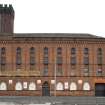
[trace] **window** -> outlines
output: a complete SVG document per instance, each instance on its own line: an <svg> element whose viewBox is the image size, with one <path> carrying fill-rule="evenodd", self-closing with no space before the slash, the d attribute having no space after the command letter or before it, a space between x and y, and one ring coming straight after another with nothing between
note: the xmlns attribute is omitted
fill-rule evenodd
<svg viewBox="0 0 105 105"><path fill-rule="evenodd" d="M98 65L102 65L102 50L103 49L99 48L97 50L97 61Z"/></svg>
<svg viewBox="0 0 105 105"><path fill-rule="evenodd" d="M74 65L76 64L76 57L71 57L71 64Z"/></svg>
<svg viewBox="0 0 105 105"><path fill-rule="evenodd" d="M35 65L35 57L32 57L31 55L30 60L30 65Z"/></svg>
<svg viewBox="0 0 105 105"><path fill-rule="evenodd" d="M59 82L58 81L56 88L56 90L64 90L64 88L63 83Z"/></svg>
<svg viewBox="0 0 105 105"><path fill-rule="evenodd" d="M102 50L103 49L99 48L97 50L97 60L98 68L96 74L97 72L97 76L102 76L102 67L103 61L102 54Z"/></svg>
<svg viewBox="0 0 105 105"><path fill-rule="evenodd" d="M48 48L46 46L44 49L44 56L48 56Z"/></svg>
<svg viewBox="0 0 105 105"><path fill-rule="evenodd" d="M102 65L102 50L103 49L99 48L97 50L97 61L98 65Z"/></svg>
<svg viewBox="0 0 105 105"><path fill-rule="evenodd" d="M62 64L62 57L57 57L57 62L55 63L59 64Z"/></svg>
<svg viewBox="0 0 105 105"><path fill-rule="evenodd" d="M3 48L1 48L1 70L4 71L5 70L6 60L6 50L3 46Z"/></svg>
<svg viewBox="0 0 105 105"><path fill-rule="evenodd" d="M62 48L60 47L58 48L57 49L57 56L56 60L57 66L56 64L57 68L56 72L57 76L62 76L63 72L62 71Z"/></svg>
<svg viewBox="0 0 105 105"><path fill-rule="evenodd" d="M88 65L89 63L89 57L84 57L84 65Z"/></svg>
<svg viewBox="0 0 105 105"><path fill-rule="evenodd" d="M5 56L1 56L1 65L5 65L6 63L6 57Z"/></svg>
<svg viewBox="0 0 105 105"><path fill-rule="evenodd" d="M84 76L89 76L89 65L84 65Z"/></svg>
<svg viewBox="0 0 105 105"><path fill-rule="evenodd" d="M33 47L31 47L30 50L30 55L33 56L34 56L35 52L35 48Z"/></svg>
<svg viewBox="0 0 105 105"><path fill-rule="evenodd" d="M48 65L44 65L43 75L46 76L48 76Z"/></svg>
<svg viewBox="0 0 105 105"><path fill-rule="evenodd" d="M71 48L71 54L76 54L76 48Z"/></svg>
<svg viewBox="0 0 105 105"><path fill-rule="evenodd" d="M76 74L75 69L76 71L76 48L71 48L71 55L70 59L71 65L70 74L71 76L75 76Z"/></svg>
<svg viewBox="0 0 105 105"><path fill-rule="evenodd" d="M48 62L49 64L48 59L48 48L46 46L44 49L43 61L44 67L43 74L44 76L48 76Z"/></svg>
<svg viewBox="0 0 105 105"><path fill-rule="evenodd" d="M102 65L102 58L103 57L99 56L97 57L98 61L97 60L98 65Z"/></svg>
<svg viewBox="0 0 105 105"><path fill-rule="evenodd" d="M97 54L100 55L102 55L102 49L100 48L97 49Z"/></svg>
<svg viewBox="0 0 105 105"><path fill-rule="evenodd" d="M58 64L57 66L56 75L58 76L62 76L63 75L62 66L63 65Z"/></svg>
<svg viewBox="0 0 105 105"><path fill-rule="evenodd" d="M29 90L36 90L36 84L33 82L32 81L29 85Z"/></svg>
<svg viewBox="0 0 105 105"><path fill-rule="evenodd" d="M75 82L71 82L70 86L70 90L75 91L73 90L77 90L77 86Z"/></svg>
<svg viewBox="0 0 105 105"><path fill-rule="evenodd" d="M88 57L89 52L88 48L84 48L84 65L89 65L89 55Z"/></svg>
<svg viewBox="0 0 105 105"><path fill-rule="evenodd" d="M102 76L102 69L98 69L97 72L97 76Z"/></svg>
<svg viewBox="0 0 105 105"><path fill-rule="evenodd" d="M1 48L1 55L5 55L6 54L6 50L3 46L3 48Z"/></svg>
<svg viewBox="0 0 105 105"><path fill-rule="evenodd" d="M89 91L90 89L90 84L87 82L86 81L83 85L83 90L85 90Z"/></svg>
<svg viewBox="0 0 105 105"><path fill-rule="evenodd" d="M97 74L97 76L102 76L102 66L100 65L98 65Z"/></svg>
<svg viewBox="0 0 105 105"><path fill-rule="evenodd" d="M21 60L21 48L19 46L16 51L16 63L17 65L21 65L22 61Z"/></svg>
<svg viewBox="0 0 105 105"><path fill-rule="evenodd" d="M84 53L83 61L84 67L83 72L83 76L89 76L89 49L88 48L84 48L83 54Z"/></svg>
<svg viewBox="0 0 105 105"><path fill-rule="evenodd" d="M57 55L62 55L62 48L60 47L58 48L57 49Z"/></svg>
<svg viewBox="0 0 105 105"><path fill-rule="evenodd" d="M7 84L5 82L1 82L0 85L0 90L7 90Z"/></svg>
<svg viewBox="0 0 105 105"><path fill-rule="evenodd" d="M35 49L36 48L32 47L30 49L30 70L35 70Z"/></svg>
<svg viewBox="0 0 105 105"><path fill-rule="evenodd" d="M6 50L3 46L3 48L1 48L1 65L5 65L6 63Z"/></svg>
<svg viewBox="0 0 105 105"><path fill-rule="evenodd" d="M21 55L21 48L19 46L16 50L16 69L19 70L21 69L22 60Z"/></svg>
<svg viewBox="0 0 105 105"><path fill-rule="evenodd" d="M30 65L34 65L35 63L35 50L32 46L30 49Z"/></svg>
<svg viewBox="0 0 105 105"><path fill-rule="evenodd" d="M76 54L75 56L76 52L76 48L71 48L71 56L70 60L71 58L70 62L71 60L71 65L75 65L76 63Z"/></svg>
<svg viewBox="0 0 105 105"><path fill-rule="evenodd" d="M88 48L84 48L84 54L88 54Z"/></svg>
<svg viewBox="0 0 105 105"><path fill-rule="evenodd" d="M17 82L15 86L15 90L19 90L17 91L23 90L23 87L21 82Z"/></svg>
<svg viewBox="0 0 105 105"><path fill-rule="evenodd" d="M76 65L71 65L70 72L70 76L76 76Z"/></svg>
<svg viewBox="0 0 105 105"><path fill-rule="evenodd" d="M44 57L44 61L43 62L44 64L48 64L48 57Z"/></svg>
<svg viewBox="0 0 105 105"><path fill-rule="evenodd" d="M5 65L1 65L1 71L5 71L6 69Z"/></svg>
<svg viewBox="0 0 105 105"><path fill-rule="evenodd" d="M45 46L44 51L43 62L44 64L48 64L49 63L48 60L48 48L46 47Z"/></svg>

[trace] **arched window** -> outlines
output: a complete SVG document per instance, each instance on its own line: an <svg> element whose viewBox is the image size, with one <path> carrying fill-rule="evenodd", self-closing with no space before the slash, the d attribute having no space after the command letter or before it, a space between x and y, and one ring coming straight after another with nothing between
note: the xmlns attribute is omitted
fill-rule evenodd
<svg viewBox="0 0 105 105"><path fill-rule="evenodd" d="M32 47L30 49L30 54L33 55L35 54L35 49L36 48Z"/></svg>
<svg viewBox="0 0 105 105"><path fill-rule="evenodd" d="M44 63L43 68L43 75L46 76L48 75L48 65L49 61L48 54L48 48L46 46L43 50L43 65Z"/></svg>
<svg viewBox="0 0 105 105"><path fill-rule="evenodd" d="M30 49L30 70L35 70L35 49L36 48L32 47Z"/></svg>
<svg viewBox="0 0 105 105"><path fill-rule="evenodd" d="M43 61L44 65L48 65L48 61L49 63L48 58L48 48L46 47L45 46L44 51L43 55L44 53L43 57Z"/></svg>
<svg viewBox="0 0 105 105"><path fill-rule="evenodd" d="M89 57L88 56L84 56L84 65L89 65Z"/></svg>
<svg viewBox="0 0 105 105"><path fill-rule="evenodd" d="M57 55L61 55L62 53L62 49L63 48L59 47L57 49Z"/></svg>
<svg viewBox="0 0 105 105"><path fill-rule="evenodd" d="M63 59L62 58L62 49L63 48L59 47L57 49L57 59L56 57L57 68L56 72L57 76L62 76L63 75L62 66Z"/></svg>
<svg viewBox="0 0 105 105"><path fill-rule="evenodd" d="M44 56L48 56L48 48L46 46L44 49Z"/></svg>
<svg viewBox="0 0 105 105"><path fill-rule="evenodd" d="M75 82L71 82L70 86L70 90L77 90L77 86Z"/></svg>
<svg viewBox="0 0 105 105"><path fill-rule="evenodd" d="M58 82L56 86L56 90L64 90L64 88L63 83L59 82Z"/></svg>
<svg viewBox="0 0 105 105"><path fill-rule="evenodd" d="M97 61L98 65L102 65L102 50L103 49L99 48L97 50Z"/></svg>
<svg viewBox="0 0 105 105"><path fill-rule="evenodd" d="M21 82L17 82L15 86L15 90L22 90L23 88L22 83Z"/></svg>
<svg viewBox="0 0 105 105"><path fill-rule="evenodd" d="M35 63L35 49L36 48L32 47L30 49L30 65L34 65Z"/></svg>
<svg viewBox="0 0 105 105"><path fill-rule="evenodd" d="M83 85L83 90L90 90L90 84L87 82L86 81Z"/></svg>
<svg viewBox="0 0 105 105"><path fill-rule="evenodd" d="M44 64L43 71L43 76L48 76L48 64Z"/></svg>
<svg viewBox="0 0 105 105"><path fill-rule="evenodd" d="M98 48L97 51L97 53L98 55L102 55L102 48Z"/></svg>
<svg viewBox="0 0 105 105"><path fill-rule="evenodd" d="M3 48L1 48L1 55L5 55L6 54L6 50L3 46Z"/></svg>
<svg viewBox="0 0 105 105"><path fill-rule="evenodd" d="M76 54L75 56L76 52L76 48L71 48L71 55L70 62L71 60L71 65L76 65Z"/></svg>
<svg viewBox="0 0 105 105"><path fill-rule="evenodd" d="M89 49L88 48L84 48L84 52L83 50L84 55L83 60L84 68L83 72L84 74L82 75L87 76L89 76Z"/></svg>
<svg viewBox="0 0 105 105"><path fill-rule="evenodd" d="M56 75L58 76L62 76L63 75L62 64L58 64L56 68Z"/></svg>
<svg viewBox="0 0 105 105"><path fill-rule="evenodd" d="M76 54L76 48L71 48L71 54Z"/></svg>
<svg viewBox="0 0 105 105"><path fill-rule="evenodd" d="M3 48L1 48L1 70L4 71L5 70L6 60L6 50L3 46Z"/></svg>
<svg viewBox="0 0 105 105"><path fill-rule="evenodd" d="M88 48L84 48L84 54L88 54L89 53L89 49Z"/></svg>
<svg viewBox="0 0 105 105"><path fill-rule="evenodd" d="M7 86L5 82L1 82L0 85L0 90L7 90Z"/></svg>
<svg viewBox="0 0 105 105"><path fill-rule="evenodd" d="M76 57L75 56L71 56L71 65L76 65Z"/></svg>
<svg viewBox="0 0 105 105"><path fill-rule="evenodd" d="M89 58L88 53L89 55L89 49L88 48L84 48L84 65L89 65Z"/></svg>
<svg viewBox="0 0 105 105"><path fill-rule="evenodd" d="M21 54L21 48L19 46L17 49L17 54Z"/></svg>
<svg viewBox="0 0 105 105"><path fill-rule="evenodd" d="M33 82L32 81L29 85L29 90L36 90L36 84Z"/></svg>
<svg viewBox="0 0 105 105"><path fill-rule="evenodd" d="M97 62L98 66L96 74L98 76L102 76L103 72L102 68L103 60L103 55L102 48L98 48L97 51Z"/></svg>
<svg viewBox="0 0 105 105"><path fill-rule="evenodd" d="M21 63L21 48L19 46L16 50L16 63L17 65L21 65L22 61Z"/></svg>

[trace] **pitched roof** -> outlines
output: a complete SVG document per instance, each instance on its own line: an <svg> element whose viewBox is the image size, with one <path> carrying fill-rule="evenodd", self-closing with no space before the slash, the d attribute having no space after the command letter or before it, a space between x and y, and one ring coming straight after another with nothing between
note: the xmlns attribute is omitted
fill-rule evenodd
<svg viewBox="0 0 105 105"><path fill-rule="evenodd" d="M103 37L89 34L83 33L16 33L15 32L14 37L22 38L20 37L29 37L27 38L31 37L35 38L33 37L47 37L45 38L50 37L48 38L59 37L57 38L61 37L72 38L103 38Z"/></svg>
<svg viewBox="0 0 105 105"><path fill-rule="evenodd" d="M5 38L9 37L13 38L11 37L16 38L90 38L94 39L95 37L95 39L102 38L100 39L105 39L104 37L94 35L85 33L11 33L13 34L9 33L0 33L0 38L6 37Z"/></svg>

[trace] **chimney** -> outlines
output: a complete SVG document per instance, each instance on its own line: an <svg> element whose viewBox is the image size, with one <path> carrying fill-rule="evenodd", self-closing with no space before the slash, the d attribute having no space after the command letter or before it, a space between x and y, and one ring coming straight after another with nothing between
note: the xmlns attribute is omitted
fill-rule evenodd
<svg viewBox="0 0 105 105"><path fill-rule="evenodd" d="M13 33L14 29L14 13L15 15L14 10L11 4L10 5L4 4L6 5L0 4L0 33Z"/></svg>

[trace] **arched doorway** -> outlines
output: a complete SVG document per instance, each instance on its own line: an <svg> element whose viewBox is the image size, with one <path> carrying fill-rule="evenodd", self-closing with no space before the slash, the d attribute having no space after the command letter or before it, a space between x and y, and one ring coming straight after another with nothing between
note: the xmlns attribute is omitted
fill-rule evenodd
<svg viewBox="0 0 105 105"><path fill-rule="evenodd" d="M42 96L50 96L50 87L47 81L45 81L42 86Z"/></svg>
<svg viewBox="0 0 105 105"><path fill-rule="evenodd" d="M96 83L95 86L95 96L105 96L105 83Z"/></svg>

